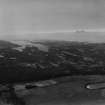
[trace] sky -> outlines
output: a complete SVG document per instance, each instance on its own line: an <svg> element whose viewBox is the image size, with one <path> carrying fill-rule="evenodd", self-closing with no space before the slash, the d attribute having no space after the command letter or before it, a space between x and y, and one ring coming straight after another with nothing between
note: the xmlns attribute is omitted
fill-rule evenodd
<svg viewBox="0 0 105 105"><path fill-rule="evenodd" d="M23 39L27 38L31 39L35 38L35 39L39 38L50 39L74 40L87 41L105 41L105 0L0 0L0 38L4 38L8 39L19 38Z"/></svg>

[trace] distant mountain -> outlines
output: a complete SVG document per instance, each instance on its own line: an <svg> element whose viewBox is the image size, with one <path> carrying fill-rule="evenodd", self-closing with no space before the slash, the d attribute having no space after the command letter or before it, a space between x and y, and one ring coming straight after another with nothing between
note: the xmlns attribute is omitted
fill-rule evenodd
<svg viewBox="0 0 105 105"><path fill-rule="evenodd" d="M14 47L18 47L18 45L16 44L14 44L8 41L2 40L0 40L0 48L9 48Z"/></svg>

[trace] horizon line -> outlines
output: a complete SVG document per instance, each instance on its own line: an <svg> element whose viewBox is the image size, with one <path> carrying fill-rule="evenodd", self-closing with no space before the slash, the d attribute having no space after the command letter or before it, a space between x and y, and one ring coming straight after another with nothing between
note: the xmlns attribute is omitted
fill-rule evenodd
<svg viewBox="0 0 105 105"><path fill-rule="evenodd" d="M2 35L0 36L5 35L23 35L27 34L25 35L32 34L54 34L59 33L57 34L62 33L83 33L88 32L86 33L90 32L94 32L92 33L96 32L99 33L97 32L102 33L104 33L105 32L105 28L101 29L80 29L66 30L57 30L53 31L55 30L51 31L35 31L37 32L33 31L35 32L30 31L30 32L28 31L24 32L26 31L22 32L6 33L0 33Z"/></svg>
<svg viewBox="0 0 105 105"><path fill-rule="evenodd" d="M33 32L34 35L34 33L37 34L44 34L57 33L72 33L85 32L105 32L105 29L75 29L71 30L62 30L48 31L43 31ZM31 33L32 33L32 32L31 31Z"/></svg>

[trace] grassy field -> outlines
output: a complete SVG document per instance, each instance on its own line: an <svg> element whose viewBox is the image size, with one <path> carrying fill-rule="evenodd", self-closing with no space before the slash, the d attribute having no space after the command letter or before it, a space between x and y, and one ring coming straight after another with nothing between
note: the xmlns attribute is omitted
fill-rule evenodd
<svg viewBox="0 0 105 105"><path fill-rule="evenodd" d="M105 105L105 89L100 89L90 90L86 88L86 84L90 83L103 82L101 81L105 82L105 76L97 75L90 75L92 76L86 75L88 76L74 76L66 77L55 79L58 83L58 84L47 87L41 88L37 88L29 90L18 90L16 91L17 95L23 99L26 103L26 105ZM12 104L5 104L1 101L0 100L0 105L14 105Z"/></svg>
<svg viewBox="0 0 105 105"><path fill-rule="evenodd" d="M38 88L30 90L27 91L27 90L18 91L17 94L25 100L27 105L104 105L105 103L105 89L95 90L89 90L85 88L85 86L87 83L91 83L105 81L105 76L93 75L91 76L76 76L68 77L57 79L56 80L60 83L58 84L50 87Z"/></svg>

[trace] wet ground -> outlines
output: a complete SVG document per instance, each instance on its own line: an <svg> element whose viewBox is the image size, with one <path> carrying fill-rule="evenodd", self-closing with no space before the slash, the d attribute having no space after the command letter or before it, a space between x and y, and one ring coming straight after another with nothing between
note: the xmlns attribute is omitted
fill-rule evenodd
<svg viewBox="0 0 105 105"><path fill-rule="evenodd" d="M22 98L26 103L26 105L105 105L105 89L89 90L85 88L85 85L88 83L96 82L105 81L105 76L79 76L77 77L73 76L75 77L70 77L58 79L56 80L59 81L59 84L48 87L32 89L27 91L28 90L21 90L17 91L18 96Z"/></svg>

